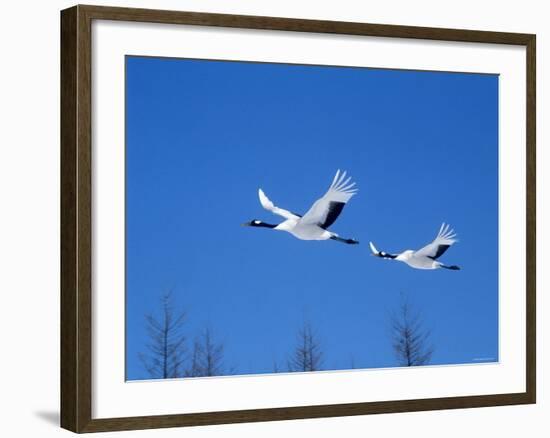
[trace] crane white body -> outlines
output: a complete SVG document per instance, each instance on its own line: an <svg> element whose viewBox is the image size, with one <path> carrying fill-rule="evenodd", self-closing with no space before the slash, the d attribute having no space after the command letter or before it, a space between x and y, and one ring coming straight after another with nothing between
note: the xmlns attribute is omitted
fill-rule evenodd
<svg viewBox="0 0 550 438"><path fill-rule="evenodd" d="M288 232L300 240L327 240L338 235L337 234L326 230L314 224L304 224L298 219L288 219L277 226L273 229L275 230Z"/></svg>

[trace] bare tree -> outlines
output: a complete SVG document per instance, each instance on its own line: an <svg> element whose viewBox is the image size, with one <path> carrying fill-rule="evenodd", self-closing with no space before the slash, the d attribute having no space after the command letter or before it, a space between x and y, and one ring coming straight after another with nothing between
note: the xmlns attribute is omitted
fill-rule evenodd
<svg viewBox="0 0 550 438"><path fill-rule="evenodd" d="M288 367L289 371L301 372L302 371L317 371L322 369L323 358L323 354L320 343L316 334L312 328L310 322L305 322L298 332L297 337L297 344L291 356L288 361Z"/></svg>
<svg viewBox="0 0 550 438"><path fill-rule="evenodd" d="M227 374L224 363L224 347L223 343L215 341L212 331L207 327L195 340L189 366L185 374L188 377L193 377L216 376Z"/></svg>
<svg viewBox="0 0 550 438"><path fill-rule="evenodd" d="M406 297L402 297L402 301L399 308L399 311L392 315L391 320L391 327L392 347L396 358L400 366L416 366L428 364L431 359L434 349L430 341L431 332L423 327L423 323L419 314L415 312Z"/></svg>
<svg viewBox="0 0 550 438"><path fill-rule="evenodd" d="M197 339L194 342L192 351L190 359L190 363L188 368L185 372L185 377L198 377L202 375L200 367L201 353L201 347Z"/></svg>
<svg viewBox="0 0 550 438"><path fill-rule="evenodd" d="M139 357L147 371L151 377L161 379L183 377L184 373L185 347L185 342L186 338L182 332L186 316L184 312L176 312L170 292L162 296L160 317L157 318L151 314L145 316L146 326L149 339L147 346L148 353L140 353Z"/></svg>

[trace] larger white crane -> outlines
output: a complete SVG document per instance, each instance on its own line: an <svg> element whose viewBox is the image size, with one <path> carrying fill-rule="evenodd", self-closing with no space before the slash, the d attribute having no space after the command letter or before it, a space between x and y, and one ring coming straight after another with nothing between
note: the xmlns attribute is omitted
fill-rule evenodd
<svg viewBox="0 0 550 438"><path fill-rule="evenodd" d="M261 227L288 232L297 238L303 240L326 240L330 239L349 244L358 244L358 240L341 238L335 233L328 230L338 217L346 204L357 191L354 187L355 183L351 181L351 177L346 178L346 173L338 170L327 192L311 206L309 210L303 216L275 206L260 188L258 192L260 202L263 208L286 219L281 223L276 225L266 223L256 219L241 225L246 226Z"/></svg>

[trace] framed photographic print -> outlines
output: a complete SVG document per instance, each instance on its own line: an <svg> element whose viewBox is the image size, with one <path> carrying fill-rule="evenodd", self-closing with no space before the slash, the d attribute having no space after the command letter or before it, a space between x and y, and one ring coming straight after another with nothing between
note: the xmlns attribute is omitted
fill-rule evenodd
<svg viewBox="0 0 550 438"><path fill-rule="evenodd" d="M76 6L61 12L61 258L61 424L76 433L535 403L535 35L296 19L85 6Z"/></svg>

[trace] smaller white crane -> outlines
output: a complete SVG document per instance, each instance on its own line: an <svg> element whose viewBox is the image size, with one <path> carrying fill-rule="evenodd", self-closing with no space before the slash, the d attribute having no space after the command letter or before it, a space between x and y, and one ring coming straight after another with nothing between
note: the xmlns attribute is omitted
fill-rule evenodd
<svg viewBox="0 0 550 438"><path fill-rule="evenodd" d="M370 244L372 255L386 259L401 261L414 268L419 269L437 269L442 268L459 271L460 267L453 265L446 265L436 260L444 254L447 249L457 241L455 232L450 228L448 224L443 223L436 238L429 244L417 251L411 250L407 250L398 254L390 254L383 251L378 251L371 241Z"/></svg>

